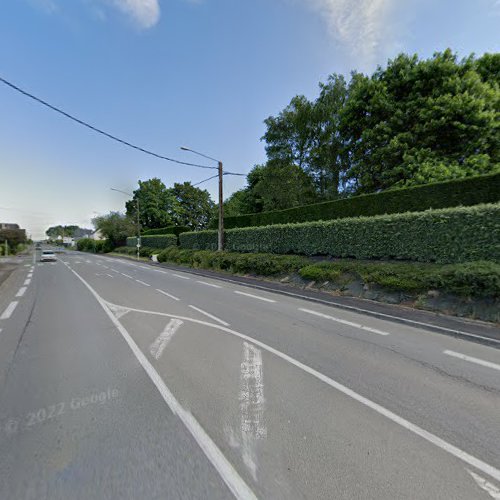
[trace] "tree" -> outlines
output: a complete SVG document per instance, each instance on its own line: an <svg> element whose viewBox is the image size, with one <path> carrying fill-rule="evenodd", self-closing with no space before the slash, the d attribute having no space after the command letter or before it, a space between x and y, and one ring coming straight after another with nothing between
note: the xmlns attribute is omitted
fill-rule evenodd
<svg viewBox="0 0 500 500"><path fill-rule="evenodd" d="M175 183L173 187L168 190L168 203L167 207L168 215L175 225L190 227L195 230L200 229L205 229L208 225L214 209L214 202L211 200L210 195L207 191L194 186L188 181L183 183Z"/></svg>
<svg viewBox="0 0 500 500"><path fill-rule="evenodd" d="M154 178L146 181L139 181L139 188L134 191L133 199L126 202L126 215L136 221L137 219L137 200L139 200L139 216L140 223L143 228L152 229L168 226L173 224L173 220L169 213L168 208L171 204L170 194L165 185L159 178Z"/></svg>
<svg viewBox="0 0 500 500"><path fill-rule="evenodd" d="M137 226L129 217L119 212L110 212L109 214L96 217L92 221L94 227L102 233L112 247L123 246L126 244L126 238L137 234Z"/></svg>
<svg viewBox="0 0 500 500"><path fill-rule="evenodd" d="M488 83L495 79L496 58L486 58L475 61L472 57L459 61L449 49L426 60L419 60L417 56L400 55L389 63L385 69L380 68L370 77L358 74L353 74L348 90L349 95L342 113L341 130L349 150L350 165L347 177L353 184L358 193L368 193L385 189L480 174L495 171L500 161L498 134L500 95L498 84Z"/></svg>
<svg viewBox="0 0 500 500"><path fill-rule="evenodd" d="M295 164L304 169L308 165L311 146L311 138L314 104L304 96L294 96L289 105L275 117L271 116L264 120L266 127L266 131L261 140L265 140L266 144L266 152L269 160L273 160L280 161L284 164Z"/></svg>
<svg viewBox="0 0 500 500"><path fill-rule="evenodd" d="M51 239L57 239L58 236L65 237L74 237L78 231L82 231L79 226L73 225L59 225L57 226L52 226L47 229L45 234Z"/></svg>
<svg viewBox="0 0 500 500"><path fill-rule="evenodd" d="M343 188L343 176L348 167L348 156L344 137L340 131L341 114L347 99L347 85L345 79L342 75L333 74L329 76L326 84L320 83L320 94L313 107L311 126L312 130L310 159L307 171L313 176L319 196L323 199L331 199L336 197Z"/></svg>

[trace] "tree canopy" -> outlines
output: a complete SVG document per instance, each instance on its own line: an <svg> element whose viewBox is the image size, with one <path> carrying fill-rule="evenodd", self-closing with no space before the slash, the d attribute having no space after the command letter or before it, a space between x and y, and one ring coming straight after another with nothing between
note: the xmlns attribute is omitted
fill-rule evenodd
<svg viewBox="0 0 500 500"><path fill-rule="evenodd" d="M137 217L137 200L139 200L139 218L142 228L153 229L174 225L186 226L196 230L206 228L212 214L214 205L208 192L192 185L190 182L176 183L169 189L158 177L144 181L139 181L139 188L135 190L133 199L126 202L126 214L135 221Z"/></svg>
<svg viewBox="0 0 500 500"><path fill-rule="evenodd" d="M126 238L131 235L137 234L137 227L134 223L134 221L125 215L119 212L111 212L108 214L100 216L93 219L92 222L95 228L100 231L102 235L106 238L112 247L123 246L126 242Z"/></svg>
<svg viewBox="0 0 500 500"><path fill-rule="evenodd" d="M348 83L343 76L332 74L325 83L320 83L318 97L312 101L303 96L295 96L281 112L264 120L266 130L262 139L266 144L268 160L296 165L313 179L317 197L322 200L333 199L341 193L368 193L398 187L427 183L493 172L500 168L500 54L485 54L478 58L473 55L461 60L449 49L425 60L403 54L388 62L385 68L379 67L371 76L353 72ZM254 192L250 180L244 197L251 198ZM259 211L259 207L254 205L252 211Z"/></svg>

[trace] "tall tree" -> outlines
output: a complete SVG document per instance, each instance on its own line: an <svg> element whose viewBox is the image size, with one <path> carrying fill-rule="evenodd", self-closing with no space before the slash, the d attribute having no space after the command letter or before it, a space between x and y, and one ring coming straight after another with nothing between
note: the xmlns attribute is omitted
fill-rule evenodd
<svg viewBox="0 0 500 500"><path fill-rule="evenodd" d="M118 212L111 212L108 214L100 216L93 219L92 222L95 228L101 232L103 236L107 239L112 247L121 246L125 245L127 237L137 234L137 227L133 220L125 215Z"/></svg>
<svg viewBox="0 0 500 500"><path fill-rule="evenodd" d="M168 226L173 224L173 220L167 208L172 204L171 195L164 184L158 177L144 181L139 181L139 188L134 191L133 199L126 202L126 214L135 221L137 217L137 200L139 200L139 220L143 228L153 229Z"/></svg>
<svg viewBox="0 0 500 500"><path fill-rule="evenodd" d="M187 226L193 229L203 229L207 227L213 212L214 204L208 192L192 185L189 181L182 183L175 183L173 187L168 190L168 198L169 202L167 207L168 215L175 225Z"/></svg>
<svg viewBox="0 0 500 500"><path fill-rule="evenodd" d="M309 165L307 169L313 176L319 196L323 199L334 199L342 189L344 172L348 169L348 157L344 138L340 130L341 114L347 98L347 85L345 79L342 75L331 74L328 79L327 83L320 83L320 94L314 105L311 117L311 149Z"/></svg>
<svg viewBox="0 0 500 500"><path fill-rule="evenodd" d="M491 69L494 65L486 60L482 62L484 77L475 70L472 58L459 61L449 49L426 60L419 60L417 56L400 55L389 63L385 69L380 68L370 77L354 73L349 88L349 96L342 114L341 131L348 141L350 165L348 177L359 193L372 192L393 187L425 183L490 172L496 169L500 161L498 139L500 96L498 85L489 83L494 74Z"/></svg>

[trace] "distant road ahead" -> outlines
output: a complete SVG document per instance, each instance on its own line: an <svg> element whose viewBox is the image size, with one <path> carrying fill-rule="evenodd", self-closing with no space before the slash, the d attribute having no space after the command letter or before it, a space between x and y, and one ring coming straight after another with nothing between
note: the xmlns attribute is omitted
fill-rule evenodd
<svg viewBox="0 0 500 500"><path fill-rule="evenodd" d="M0 287L0 499L212 498L325 499L475 499L500 498L500 350L307 301L156 266L75 252L62 255L57 263L34 264L28 258Z"/></svg>

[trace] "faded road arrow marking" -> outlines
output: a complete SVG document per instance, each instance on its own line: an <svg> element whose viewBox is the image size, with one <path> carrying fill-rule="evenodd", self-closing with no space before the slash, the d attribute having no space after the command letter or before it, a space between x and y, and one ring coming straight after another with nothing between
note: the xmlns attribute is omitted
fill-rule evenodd
<svg viewBox="0 0 500 500"><path fill-rule="evenodd" d="M178 329L183 323L183 321L176 319L171 319L169 323L166 326L164 330L158 337L150 346L150 352L152 356L156 359L160 358L165 348L168 344Z"/></svg>

